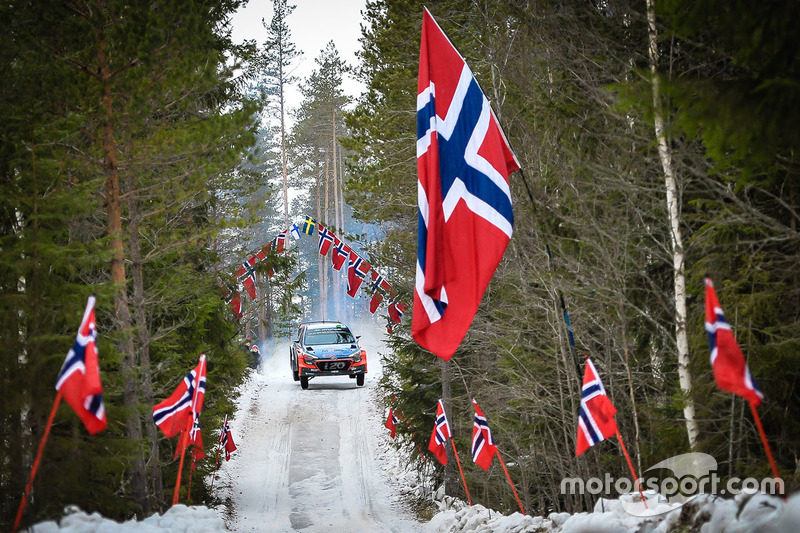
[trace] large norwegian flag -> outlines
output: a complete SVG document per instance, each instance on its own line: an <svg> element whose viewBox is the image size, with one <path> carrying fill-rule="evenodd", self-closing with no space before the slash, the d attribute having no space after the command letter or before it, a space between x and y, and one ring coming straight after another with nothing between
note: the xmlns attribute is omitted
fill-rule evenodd
<svg viewBox="0 0 800 533"><path fill-rule="evenodd" d="M412 335L420 345L447 361L451 358L469 328L486 288L502 257L513 232L513 215L508 176L520 167L488 102L465 61L426 9L423 16L417 103L417 138L419 229Z"/></svg>
<svg viewBox="0 0 800 533"><path fill-rule="evenodd" d="M591 446L617 433L617 426L614 418L616 410L606 393L605 389L594 365L587 357L583 381L578 424L576 451L576 456L580 456Z"/></svg>
<svg viewBox="0 0 800 533"><path fill-rule="evenodd" d="M318 226L318 236L319 240L318 245L319 253L324 256L328 254L329 249L330 249L334 242L334 235L328 228L324 226L320 223Z"/></svg>
<svg viewBox="0 0 800 533"><path fill-rule="evenodd" d="M347 294L351 297L355 298L357 292L363 281L371 269L371 265L362 258L354 251L350 250L348 261L348 281Z"/></svg>
<svg viewBox="0 0 800 533"><path fill-rule="evenodd" d="M743 354L728 323L725 318L716 294L712 279L707 277L705 281L706 292L705 297L705 323L710 351L710 360L716 383L719 388L741 396L757 407L764 397L753 379Z"/></svg>
<svg viewBox="0 0 800 533"><path fill-rule="evenodd" d="M474 462L484 470L488 470L492 460L496 453L496 449L487 420L474 398L473 401L475 414L472 443L472 457Z"/></svg>
<svg viewBox="0 0 800 533"><path fill-rule="evenodd" d="M451 438L451 434L447 418L444 410L443 401L439 399L437 405L437 410L435 423L430 440L428 449L434 454L441 464L447 465L447 457L445 443Z"/></svg>
<svg viewBox="0 0 800 533"><path fill-rule="evenodd" d="M192 420L194 414L199 415L202 409L204 399L206 380L206 355L201 355L197 365L181 382L170 397L153 407L154 421L168 439L186 429L188 423Z"/></svg>
<svg viewBox="0 0 800 533"><path fill-rule="evenodd" d="M102 398L102 386L99 373L98 354L96 346L96 340L97 334L95 316L95 296L90 296L73 346L69 351L58 375L55 387L79 417L90 434L96 434L107 427L107 418Z"/></svg>

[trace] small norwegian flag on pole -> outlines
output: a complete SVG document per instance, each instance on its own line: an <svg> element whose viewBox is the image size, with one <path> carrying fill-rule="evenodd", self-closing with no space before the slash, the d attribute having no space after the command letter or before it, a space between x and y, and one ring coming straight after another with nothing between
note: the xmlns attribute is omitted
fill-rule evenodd
<svg viewBox="0 0 800 533"><path fill-rule="evenodd" d="M442 465L447 465L447 459L445 443L451 438L450 428L448 422L444 409L443 402L439 399L437 405L437 409L435 423L428 448L432 452Z"/></svg>
<svg viewBox="0 0 800 533"><path fill-rule="evenodd" d="M502 458L499 451L494 443L493 437L486 418L474 397L472 400L475 411L475 416L473 430L472 451L473 461L484 470L488 470L494 456L496 455L503 469L518 505L522 514L526 514L505 463Z"/></svg>
<svg viewBox="0 0 800 533"><path fill-rule="evenodd" d="M716 383L719 388L733 393L743 397L756 406L760 404L764 397L752 377L742 352L736 340L733 332L726 320L716 294L713 282L710 277L705 277L705 328L707 333L710 352L710 360Z"/></svg>
<svg viewBox="0 0 800 533"><path fill-rule="evenodd" d="M488 470L492 460L496 453L496 449L487 420L477 403L475 399L472 400L474 406L475 412L472 443L472 457L474 462L484 470Z"/></svg>
<svg viewBox="0 0 800 533"><path fill-rule="evenodd" d="M587 357L583 381L576 449L576 456L583 454L588 448L617 433L617 426L614 417L617 411L607 395L593 362Z"/></svg>
<svg viewBox="0 0 800 533"><path fill-rule="evenodd" d="M230 454L237 449L232 437L228 423L228 417L225 415L219 438L215 461L214 470L212 474L212 478L209 491L210 496L213 492L215 476L219 462L220 451L224 448L226 461L230 460Z"/></svg>
<svg viewBox="0 0 800 533"><path fill-rule="evenodd" d="M394 409L391 407L385 424L384 423L385 427L390 430L390 434L392 439L394 439L396 435L397 418L394 413Z"/></svg>
<svg viewBox="0 0 800 533"><path fill-rule="evenodd" d="M90 434L96 434L107 427L107 418L102 398L102 385L100 381L98 355L96 344L97 333L95 315L96 296L89 296L74 344L69 351L58 376L56 386L57 394L52 406L17 513L12 532L18 531L21 521L53 422L61 399L65 399L79 417Z"/></svg>
<svg viewBox="0 0 800 533"><path fill-rule="evenodd" d="M753 379L743 354L727 321L717 297L713 282L710 277L705 277L705 328L707 332L710 351L710 360L716 383L719 388L741 396L748 401L774 477L779 479L779 473L758 413L757 407L764 398Z"/></svg>
<svg viewBox="0 0 800 533"><path fill-rule="evenodd" d="M618 441L645 507L648 507L636 473L621 435L618 430L614 417L617 411L608 397L598 373L592 361L587 356L583 381L576 449L576 456L580 456L590 447L615 434Z"/></svg>
<svg viewBox="0 0 800 533"><path fill-rule="evenodd" d="M472 505L469 491L465 479L458 454L454 443L445 411L442 399L438 399L435 425L431 437L429 445L429 449L436 457L442 465L447 465L447 459L445 443L448 439L452 446L469 504Z"/></svg>

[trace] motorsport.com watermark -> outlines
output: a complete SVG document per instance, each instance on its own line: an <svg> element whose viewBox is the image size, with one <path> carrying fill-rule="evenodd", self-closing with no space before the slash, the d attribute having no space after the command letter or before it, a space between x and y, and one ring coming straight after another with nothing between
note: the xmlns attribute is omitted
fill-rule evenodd
<svg viewBox="0 0 800 533"><path fill-rule="evenodd" d="M624 509L630 514L640 516L668 511L681 506L700 494L725 495L734 496L741 493L753 494L758 493L777 495L783 494L785 481L781 478L767 478L761 479L732 477L723 483L716 471L718 462L710 455L703 453L688 453L669 458L647 469L645 473L653 471L663 471L662 476L655 472L650 476L642 476L638 481L638 485L629 478L622 477L614 479L608 472L603 478L592 477L585 480L581 478L564 478L561 482L560 491L562 495L587 494L609 498L631 494L632 498L619 498ZM644 491L647 505L643 504L639 496L639 488Z"/></svg>

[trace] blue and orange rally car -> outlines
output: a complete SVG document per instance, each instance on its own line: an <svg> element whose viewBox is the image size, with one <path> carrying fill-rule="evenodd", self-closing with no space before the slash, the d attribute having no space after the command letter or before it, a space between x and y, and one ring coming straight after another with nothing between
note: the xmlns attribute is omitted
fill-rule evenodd
<svg viewBox="0 0 800 533"><path fill-rule="evenodd" d="M290 363L294 381L300 381L301 389L307 389L309 380L321 376L348 376L355 379L358 386L364 385L367 368L367 355L365 350L361 348L358 342L359 337L355 337L347 326L339 322L306 322L299 326L298 333L290 348Z"/></svg>

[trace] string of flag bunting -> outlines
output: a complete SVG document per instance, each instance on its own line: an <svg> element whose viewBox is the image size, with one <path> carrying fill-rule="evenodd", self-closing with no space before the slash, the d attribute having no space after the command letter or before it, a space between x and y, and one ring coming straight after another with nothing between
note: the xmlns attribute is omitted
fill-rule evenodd
<svg viewBox="0 0 800 533"><path fill-rule="evenodd" d="M363 287L371 297L369 307L370 313L375 314L384 299L388 299L389 332L393 325L401 322L407 306L397 298L394 288L380 272L360 255L346 242L335 235L331 229L310 216L306 216L301 224L294 223L255 253L244 259L235 274L236 283L228 286L225 300L237 318L242 318L242 303L241 294L243 290L253 301L257 296L255 265L265 262L269 279L275 274L269 259L270 253L280 254L285 252L287 235L291 235L293 239L298 240L304 235L311 236L318 235L318 251L321 256L330 256L332 267L339 272L347 263L347 295L356 299L359 289Z"/></svg>

